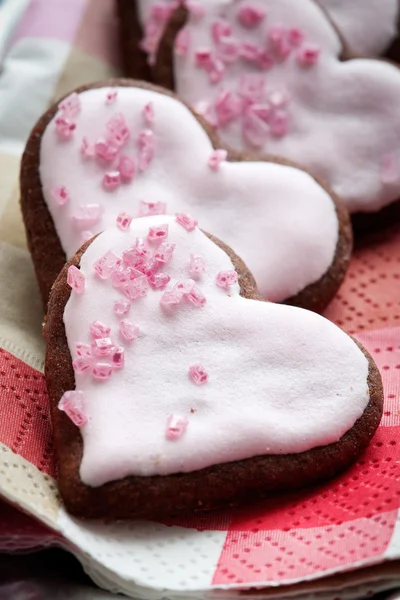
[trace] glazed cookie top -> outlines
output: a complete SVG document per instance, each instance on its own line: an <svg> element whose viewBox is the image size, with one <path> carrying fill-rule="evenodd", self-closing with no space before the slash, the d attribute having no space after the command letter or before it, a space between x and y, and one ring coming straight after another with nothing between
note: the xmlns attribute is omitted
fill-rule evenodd
<svg viewBox="0 0 400 600"><path fill-rule="evenodd" d="M298 453L339 440L362 415L369 401L368 379L369 361L352 339L325 318L305 310L241 298L238 276L228 255L187 218L162 216L135 219L125 232L113 227L97 237L81 257L80 269L69 267L68 278L72 291L64 311L65 330L75 372L76 389L63 395L60 406L81 429L84 448L80 474L84 484L95 486L130 475L150 476L193 471L212 465L268 454Z"/></svg>
<svg viewBox="0 0 400 600"><path fill-rule="evenodd" d="M385 51L396 36L398 32L399 4L397 0L317 0L321 6L325 9L353 52L361 56L378 56Z"/></svg>
<svg viewBox="0 0 400 600"><path fill-rule="evenodd" d="M400 73L397 67L384 62L360 59L343 62L339 60L342 49L340 39L321 8L312 0L256 0L204 0L200 2L186 2L189 12L187 24L179 33L175 41L174 58L174 74L177 93L212 123L222 140L237 149L250 149L294 160L325 180L344 201L352 212L373 212L398 199L400 195ZM152 47L158 43L175 2L167 2L163 16L156 8L162 3L145 3L139 2L145 35L142 45L154 60Z"/></svg>
<svg viewBox="0 0 400 600"><path fill-rule="evenodd" d="M60 109L43 133L40 152L40 175L45 199L66 256L71 257L85 240L105 229L123 212L132 217L164 213L188 212L200 219L204 228L234 247L255 275L261 293L273 301L280 301L289 298L321 278L332 264L338 242L339 225L334 203L329 194L307 173L295 168L267 162L226 162L226 151L213 149L210 138L190 110L177 100L165 94L132 86L92 89L69 97L60 104Z"/></svg>

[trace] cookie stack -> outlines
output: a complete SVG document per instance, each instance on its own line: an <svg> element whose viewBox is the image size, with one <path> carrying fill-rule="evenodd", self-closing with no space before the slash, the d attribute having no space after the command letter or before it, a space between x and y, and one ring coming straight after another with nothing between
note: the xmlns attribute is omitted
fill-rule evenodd
<svg viewBox="0 0 400 600"><path fill-rule="evenodd" d="M344 43L321 6L313 1L282 0L118 1L127 74L138 79L112 80L77 89L43 115L28 140L21 167L21 201L27 236L47 315L44 330L47 345L46 370L59 467L60 490L68 511L81 517L162 518L248 502L273 491L299 488L333 476L354 461L370 441L382 416L383 394L379 370L362 346L321 315L343 281L352 252L351 213L372 228L385 211L395 211L400 193L400 71L384 61L361 59L342 60ZM389 39L379 34L364 54L378 53Z"/></svg>

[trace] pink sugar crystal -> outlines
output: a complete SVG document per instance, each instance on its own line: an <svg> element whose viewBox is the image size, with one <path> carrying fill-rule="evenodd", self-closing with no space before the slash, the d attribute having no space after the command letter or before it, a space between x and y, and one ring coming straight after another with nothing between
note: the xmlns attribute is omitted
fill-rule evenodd
<svg viewBox="0 0 400 600"><path fill-rule="evenodd" d="M112 356L112 364L114 368L123 368L125 363L124 350L124 348L120 347L115 347Z"/></svg>
<svg viewBox="0 0 400 600"><path fill-rule="evenodd" d="M124 294L132 301L145 297L147 295L149 286L148 281L146 276L142 275L141 276L129 281L121 288Z"/></svg>
<svg viewBox="0 0 400 600"><path fill-rule="evenodd" d="M110 105L111 104L115 103L116 99L117 99L118 91L116 90L111 90L107 92L106 97L106 104Z"/></svg>
<svg viewBox="0 0 400 600"><path fill-rule="evenodd" d="M211 83L216 84L222 80L225 73L225 66L222 60L217 58L212 60L209 68L208 69L209 79Z"/></svg>
<svg viewBox="0 0 400 600"><path fill-rule="evenodd" d="M215 109L217 120L219 125L223 126L230 122L234 120L241 114L242 110L242 103L240 99L229 91L227 90L221 90L215 102Z"/></svg>
<svg viewBox="0 0 400 600"><path fill-rule="evenodd" d="M55 123L56 131L60 138L65 140L69 140L72 136L72 135L76 128L76 123L69 118L64 116L60 116L56 118Z"/></svg>
<svg viewBox="0 0 400 600"><path fill-rule="evenodd" d="M85 290L86 286L86 279L84 273L75 266L70 266L68 269L67 282L74 291L78 294L83 294Z"/></svg>
<svg viewBox="0 0 400 600"><path fill-rule="evenodd" d="M100 357L104 357L110 355L112 351L114 346L110 338L96 338L92 345L94 355Z"/></svg>
<svg viewBox="0 0 400 600"><path fill-rule="evenodd" d="M75 118L79 114L81 109L81 105L79 96L75 91L61 101L58 106L59 110L63 112L65 116L67 116L70 118Z"/></svg>
<svg viewBox="0 0 400 600"><path fill-rule="evenodd" d="M93 368L92 370L92 374L95 379L102 380L106 380L110 378L112 374L112 366L106 363L97 362Z"/></svg>
<svg viewBox="0 0 400 600"><path fill-rule="evenodd" d="M171 440L175 440L180 438L185 432L189 423L187 418L185 416L175 415L170 415L167 420L166 435L167 439Z"/></svg>
<svg viewBox="0 0 400 600"><path fill-rule="evenodd" d="M78 427L83 427L87 422L87 417L85 413L84 406L84 396L83 392L74 390L75 391L68 391L64 393L58 405L59 410L64 411L73 423Z"/></svg>
<svg viewBox="0 0 400 600"><path fill-rule="evenodd" d="M262 49L261 51L260 49L258 56L257 61L256 61L260 69L264 70L268 70L270 69L274 66L275 62L274 58L268 50Z"/></svg>
<svg viewBox="0 0 400 600"><path fill-rule="evenodd" d="M149 202L141 201L139 207L139 217L166 214L167 206L165 202L157 201L159 202Z"/></svg>
<svg viewBox="0 0 400 600"><path fill-rule="evenodd" d="M241 77L239 82L238 91L239 95L248 103L253 104L253 103L262 102L265 90L265 78L263 75L251 74L246 74Z"/></svg>
<svg viewBox="0 0 400 600"><path fill-rule="evenodd" d="M113 272L111 276L111 280L113 287L118 288L120 288L124 286L130 279L130 275L128 269L118 269Z"/></svg>
<svg viewBox="0 0 400 600"><path fill-rule="evenodd" d="M129 301L127 300L116 300L113 307L113 311L118 317L123 316L124 316L129 313L131 305Z"/></svg>
<svg viewBox="0 0 400 600"><path fill-rule="evenodd" d="M290 42L286 31L283 27L279 26L271 27L268 33L268 39L275 54L282 60L286 59L292 51L292 46Z"/></svg>
<svg viewBox="0 0 400 600"><path fill-rule="evenodd" d="M254 107L250 106L245 113L242 124L242 131L243 137L248 144L256 148L262 147L265 143L269 133L270 129L269 125L264 120Z"/></svg>
<svg viewBox="0 0 400 600"><path fill-rule="evenodd" d="M225 161L226 161L227 157L228 154L226 150L222 149L217 149L212 152L212 153L209 159L208 164L211 170L214 171L218 171L221 163Z"/></svg>
<svg viewBox="0 0 400 600"><path fill-rule="evenodd" d="M76 226L80 229L82 229L93 226L95 224L101 219L104 209L98 204L89 204L85 205L80 205L73 214L72 218Z"/></svg>
<svg viewBox="0 0 400 600"><path fill-rule="evenodd" d="M139 170L142 172L146 171L152 161L154 157L156 145L156 140L154 134L151 130L145 130L140 132L138 137L139 155L139 164L138 162Z"/></svg>
<svg viewBox="0 0 400 600"><path fill-rule="evenodd" d="M76 346L76 351L78 356L81 357L87 357L91 355L91 346L87 344L81 343L77 343Z"/></svg>
<svg viewBox="0 0 400 600"><path fill-rule="evenodd" d="M184 295L190 294L195 286L195 281L191 279L186 280L175 283L174 290Z"/></svg>
<svg viewBox="0 0 400 600"><path fill-rule="evenodd" d="M288 34L288 39L292 46L297 47L301 45L305 38L305 34L303 33L305 32L298 28L293 28L289 29Z"/></svg>
<svg viewBox="0 0 400 600"><path fill-rule="evenodd" d="M220 288L225 288L235 284L238 282L238 276L236 271L234 270L228 270L226 271L221 271L217 274L216 281L217 286L222 287Z"/></svg>
<svg viewBox="0 0 400 600"><path fill-rule="evenodd" d="M94 264L94 269L99 276L103 279L107 279L111 277L112 273L120 267L122 263L122 258L113 251L109 250L106 254L99 258Z"/></svg>
<svg viewBox="0 0 400 600"><path fill-rule="evenodd" d="M139 334L139 328L130 321L125 319L121 321L120 326L120 331L122 335L125 340L130 341L137 339L137 338Z"/></svg>
<svg viewBox="0 0 400 600"><path fill-rule="evenodd" d="M200 256L192 254L190 256L189 269L189 273L194 276L204 274L206 271L206 262L204 258Z"/></svg>
<svg viewBox="0 0 400 600"><path fill-rule="evenodd" d="M118 163L118 169L120 176L121 181L124 183L128 183L134 179L135 173L135 165L134 160L130 157L126 155L120 155Z"/></svg>
<svg viewBox="0 0 400 600"><path fill-rule="evenodd" d="M174 45L175 51L178 56L185 56L188 52L190 41L190 34L188 28L185 27L179 31L175 39Z"/></svg>
<svg viewBox="0 0 400 600"><path fill-rule="evenodd" d="M91 239L94 235L90 230L83 230L80 235L80 239L81 245L85 244L87 241Z"/></svg>
<svg viewBox="0 0 400 600"><path fill-rule="evenodd" d="M124 212L120 212L118 216L116 222L118 227L123 231L127 231L130 227L133 217Z"/></svg>
<svg viewBox="0 0 400 600"><path fill-rule="evenodd" d="M183 298L183 293L178 290L175 288L172 290L168 291L164 292L164 293L161 298L160 303L162 307L167 307L171 305L175 305L179 304L182 300Z"/></svg>
<svg viewBox="0 0 400 600"><path fill-rule="evenodd" d="M320 49L318 46L310 44L302 47L297 51L296 58L299 65L305 67L309 67L315 65L318 61L320 54Z"/></svg>
<svg viewBox="0 0 400 600"><path fill-rule="evenodd" d="M134 246L135 252L138 256L148 256L149 254L149 250L145 242L142 238L136 238Z"/></svg>
<svg viewBox="0 0 400 600"><path fill-rule="evenodd" d="M208 374L205 368L200 364L194 364L189 367L189 375L193 382L197 384L197 385L201 385L205 384L208 380Z"/></svg>
<svg viewBox="0 0 400 600"><path fill-rule="evenodd" d="M90 369L91 365L91 362L89 357L78 357L72 361L72 365L74 370L78 373L82 373L86 372Z"/></svg>
<svg viewBox="0 0 400 600"><path fill-rule="evenodd" d="M52 188L51 195L56 202L59 206L63 206L70 200L70 196L68 191L66 187L65 186L61 186L61 187Z"/></svg>
<svg viewBox="0 0 400 600"><path fill-rule="evenodd" d="M116 189L120 186L121 182L121 176L119 171L112 171L104 174L102 182L104 188L108 191L112 191Z"/></svg>
<svg viewBox="0 0 400 600"><path fill-rule="evenodd" d="M167 239L168 235L168 224L162 224L162 225L155 227L150 227L149 230L147 238L150 243L165 241Z"/></svg>
<svg viewBox="0 0 400 600"><path fill-rule="evenodd" d="M218 43L218 57L225 63L233 63L239 58L240 54L241 43L237 39L233 37L221 37Z"/></svg>
<svg viewBox="0 0 400 600"><path fill-rule="evenodd" d="M176 245L165 242L163 242L158 248L154 256L154 257L158 262L163 263L165 264L169 262L172 257Z"/></svg>
<svg viewBox="0 0 400 600"><path fill-rule="evenodd" d="M92 334L94 338L103 338L108 337L111 332L111 328L106 325L100 321L96 320L90 324L89 329L90 333Z"/></svg>
<svg viewBox="0 0 400 600"><path fill-rule="evenodd" d="M197 307L202 307L206 304L206 300L207 301L205 296L200 289L196 286L194 286L191 291L191 292L185 295L186 299Z"/></svg>
<svg viewBox="0 0 400 600"><path fill-rule="evenodd" d="M89 142L86 137L82 137L81 149L80 150L83 157L86 158L92 158L95 154L95 149L94 145Z"/></svg>
<svg viewBox="0 0 400 600"><path fill-rule="evenodd" d="M259 56L261 51L259 47L256 45L252 43L248 42L244 42L241 44L240 51L240 56L246 60L250 62L258 62Z"/></svg>
<svg viewBox="0 0 400 600"><path fill-rule="evenodd" d="M212 59L212 55L211 51L207 48L204 48L196 50L195 55L195 62L197 67L204 68L209 68L211 64Z"/></svg>
<svg viewBox="0 0 400 600"><path fill-rule="evenodd" d="M149 250L144 242L141 238L137 238L134 245L123 252L123 261L127 266L131 266L137 268L141 265L145 266L147 259L149 255Z"/></svg>
<svg viewBox="0 0 400 600"><path fill-rule="evenodd" d="M160 272L161 273L156 273L149 276L148 277L148 281L150 285L153 289L164 289L168 283L169 283L171 278L168 274Z"/></svg>
<svg viewBox="0 0 400 600"><path fill-rule="evenodd" d="M282 111L276 110L278 111L273 112L268 121L269 126L270 130L270 133L276 137L282 137L287 134L289 126L289 119L288 115L286 111Z"/></svg>
<svg viewBox="0 0 400 600"><path fill-rule="evenodd" d="M144 106L143 111L143 117L145 122L147 126L149 126L154 122L155 116L154 107L152 102L150 102Z"/></svg>
<svg viewBox="0 0 400 600"><path fill-rule="evenodd" d="M106 163L111 163L116 157L120 149L117 143L109 139L105 140L106 139L99 139L94 146L94 152L97 158Z"/></svg>
<svg viewBox="0 0 400 600"><path fill-rule="evenodd" d="M228 22L222 19L217 19L212 23L211 28L211 34L214 40L217 44L221 38L225 38L231 36L232 32L232 28Z"/></svg>
<svg viewBox="0 0 400 600"><path fill-rule="evenodd" d="M152 257L148 262L145 267L144 266L143 273L148 277L149 277L153 276L160 267L160 264L158 260L154 257Z"/></svg>
<svg viewBox="0 0 400 600"><path fill-rule="evenodd" d="M128 127L122 114L116 114L108 121L107 125L112 141L120 147L124 145L129 140L130 136L130 131Z"/></svg>
<svg viewBox="0 0 400 600"><path fill-rule="evenodd" d="M184 227L186 230L190 232L194 230L198 224L198 221L196 220L190 215L186 213L176 213L176 219L177 223Z"/></svg>
<svg viewBox="0 0 400 600"><path fill-rule="evenodd" d="M265 11L252 2L248 2L241 6L238 12L238 17L243 26L250 28L259 25L265 17Z"/></svg>

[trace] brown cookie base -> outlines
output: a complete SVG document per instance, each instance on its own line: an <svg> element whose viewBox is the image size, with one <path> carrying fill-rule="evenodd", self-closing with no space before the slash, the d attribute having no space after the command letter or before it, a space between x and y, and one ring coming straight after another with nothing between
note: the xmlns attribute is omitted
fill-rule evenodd
<svg viewBox="0 0 400 600"><path fill-rule="evenodd" d="M360 346L369 360L368 386L370 393L370 401L363 415L347 433L336 443L298 454L288 455L262 456L214 466L190 473L183 473L166 476L142 477L132 476L94 488L87 486L81 481L79 473L83 450L82 438L79 430L57 406L64 392L75 388L75 379L63 321L64 308L72 291L66 282L68 265L73 264L78 266L89 241L63 269L53 287L49 302L47 319L44 332L47 346L45 371L50 399L56 451L59 466L58 473L59 488L67 510L78 517L91 518L129 519L134 518L161 519L186 513L208 511L258 499L271 492L301 488L332 477L352 463L369 443L380 422L383 406L383 392L380 374L372 359L364 349ZM247 298L259 299L254 279L244 264L229 247L212 238L229 255L239 275L241 295Z"/></svg>
<svg viewBox="0 0 400 600"><path fill-rule="evenodd" d="M47 126L57 112L57 105L54 105L41 117L33 129L29 138L22 158L20 175L21 205L29 249L32 256L44 307L46 307L51 288L66 259L65 253L62 247L52 218L43 195L40 174L40 146L42 136ZM335 294L342 282L349 263L352 247L352 233L350 221L347 211L339 201L322 183L317 182L326 189L333 199L338 217L339 237L334 259L330 267L320 280L308 286L294 297L286 300L287 303L319 312L323 311ZM170 95L177 98L173 93L148 83L125 79L116 79L77 88L78 93L84 90L103 87L109 88L114 86L139 87ZM236 153L227 148L229 152L228 159L234 161L254 160L271 162L300 168L287 161L271 157L256 157L248 153ZM201 117L193 113L206 131L214 147L219 148L224 147L218 140L215 134Z"/></svg>

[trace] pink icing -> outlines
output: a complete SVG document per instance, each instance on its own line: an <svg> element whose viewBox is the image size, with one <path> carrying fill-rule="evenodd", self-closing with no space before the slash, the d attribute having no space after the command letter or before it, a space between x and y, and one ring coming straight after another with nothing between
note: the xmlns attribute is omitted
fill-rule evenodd
<svg viewBox="0 0 400 600"><path fill-rule="evenodd" d="M150 289L148 295L134 306L134 325L141 331L134 341L121 334L118 339L119 351L124 350L124 369L113 365L113 357L99 358L96 374L75 371L76 390L83 393L88 425L81 428L84 448L80 474L86 484L94 486L132 474L149 475L191 471L215 464L270 453L299 452L338 440L363 413L368 402L368 361L351 338L323 317L300 309L245 299L239 296L239 284L233 284L227 293L215 284L217 274L234 270L230 258L198 229L188 232L171 217L158 216L134 220L129 232L121 232L116 226L97 237L81 258L81 267L87 274L87 290L81 298L72 293L63 313L68 343L73 357L78 344L92 343L89 328L95 320L108 325L114 343L119 328L124 321L113 310L115 302L124 296L109 281L99 278L93 269L93 264L111 250L119 256L139 238L144 239L149 228L169 223L169 241L177 247L166 268L173 290L183 281L183 291L188 292L187 269L190 255L202 256L208 265L198 285L208 302L199 309L184 301L166 312L160 304L161 291ZM167 433L171 423L178 434L172 442Z"/></svg>
<svg viewBox="0 0 400 600"><path fill-rule="evenodd" d="M377 61L357 60L340 62L338 58L342 50L340 39L324 13L314 0L261 0L256 4L266 10L266 17L251 28L242 24L237 14L248 4L247 0L204 0L205 16L200 20L190 17L186 26L190 40L190 47L184 56L175 53L175 81L177 94L194 107L207 106L203 114L217 130L222 140L235 149L249 149L294 160L322 178L342 197L352 212L369 212L377 210L400 198L400 181L387 183L380 178L381 157L391 153L400 161L399 141L400 137L400 71L394 66ZM378 22L381 14L393 14L389 20L391 32L395 21L394 0L329 0L333 8L338 7L339 13L360 24L365 15L363 39L368 40L372 21ZM215 23L225 22L230 33L223 41L232 40L240 46L239 58L227 60L215 39ZM289 102L278 107L271 101L271 95L287 91ZM214 64L222 59L218 84L209 76ZM243 94L243 78L257 78L259 83L250 85L250 93ZM208 51L206 64L198 66L198 51ZM141 0L141 17L146 19L145 1Z"/></svg>
<svg viewBox="0 0 400 600"><path fill-rule="evenodd" d="M135 216L171 213L190 215L201 222L202 227L233 247L253 272L261 292L269 299L279 301L296 294L309 284L321 278L332 263L338 239L338 223L332 199L309 175L297 169L270 163L252 162L233 163L228 161L220 162L217 172L209 168L209 160L213 150L209 138L192 114L180 103L167 96L136 88L118 88L117 100L110 106L103 101L108 88L88 90L79 95L81 110L76 118L77 128L73 138L66 143L60 141L54 131L54 122L49 123L42 137L40 173L44 194L62 245L69 258L82 243L82 231L90 231L93 235L114 224L120 212ZM118 152L138 159L138 134L143 131L143 108L150 103L154 107L155 120L152 126L156 142L155 154L146 172L137 172L134 179L110 192L102 187L102 176L115 165L99 158L83 158L80 152L82 137L93 143L106 133L107 124L114 115L122 115L130 130L129 140L117 150L113 161L118 162ZM68 189L70 200L61 208L53 197L52 191L61 185ZM257 82L247 81L243 83L243 96L257 94ZM194 224L183 216L182 219L190 227ZM279 102L286 102L286 97L282 94Z"/></svg>

